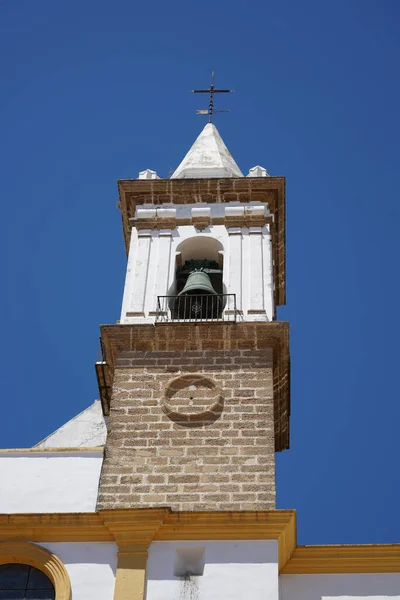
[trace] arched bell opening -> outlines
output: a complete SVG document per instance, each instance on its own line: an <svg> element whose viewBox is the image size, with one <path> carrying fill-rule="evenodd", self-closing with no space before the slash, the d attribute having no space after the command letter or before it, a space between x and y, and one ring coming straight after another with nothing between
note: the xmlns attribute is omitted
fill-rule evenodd
<svg viewBox="0 0 400 600"><path fill-rule="evenodd" d="M174 297L170 302L170 309L174 319L181 320L208 320L221 319L225 302L223 280L223 246L217 239L205 236L197 236L184 241L177 247L175 277L175 292Z"/></svg>

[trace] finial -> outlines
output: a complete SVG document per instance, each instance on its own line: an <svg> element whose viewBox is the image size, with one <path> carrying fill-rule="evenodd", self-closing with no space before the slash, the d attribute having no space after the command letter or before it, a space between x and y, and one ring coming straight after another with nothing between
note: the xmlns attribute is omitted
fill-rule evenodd
<svg viewBox="0 0 400 600"><path fill-rule="evenodd" d="M213 115L217 112L231 112L230 110L216 109L214 107L214 93L230 93L234 90L226 89L215 89L214 80L214 72L212 72L211 80L212 79L210 87L207 89L202 89L192 90L193 93L209 93L209 105L208 109L200 109L196 111L196 114L201 115L209 115L209 123L212 123L212 119Z"/></svg>

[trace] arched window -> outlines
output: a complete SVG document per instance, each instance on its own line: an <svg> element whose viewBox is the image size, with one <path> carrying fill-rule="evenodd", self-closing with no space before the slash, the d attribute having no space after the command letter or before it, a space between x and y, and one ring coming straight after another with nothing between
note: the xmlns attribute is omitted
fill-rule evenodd
<svg viewBox="0 0 400 600"><path fill-rule="evenodd" d="M178 295L184 287L190 271L197 268L203 268L212 271L208 274L214 288L219 294L224 293L222 280L223 266L223 246L218 240L209 236L198 235L194 237L188 238L179 244L176 251L176 284L175 291Z"/></svg>
<svg viewBox="0 0 400 600"><path fill-rule="evenodd" d="M169 303L173 318L179 320L212 320L221 318L224 301L223 274L223 246L217 239L207 236L196 236L185 240L177 246L175 280L173 301Z"/></svg>
<svg viewBox="0 0 400 600"><path fill-rule="evenodd" d="M55 594L54 586L50 580L41 570L29 565L18 563L9 563L0 566L0 600L55 600Z"/></svg>
<svg viewBox="0 0 400 600"><path fill-rule="evenodd" d="M68 574L61 560L51 552L36 544L24 542L0 542L0 600L55 600L71 600L71 587Z"/></svg>

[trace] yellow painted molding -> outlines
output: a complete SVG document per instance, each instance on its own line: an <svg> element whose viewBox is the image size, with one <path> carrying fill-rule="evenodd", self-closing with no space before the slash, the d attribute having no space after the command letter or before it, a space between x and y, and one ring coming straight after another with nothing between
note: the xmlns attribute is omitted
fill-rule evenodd
<svg viewBox="0 0 400 600"><path fill-rule="evenodd" d="M4 542L0 544L0 564L15 563L27 564L35 567L45 573L54 585L56 600L70 600L71 596L71 586L68 574L64 565L59 558L49 551L41 547L34 544L21 542Z"/></svg>
<svg viewBox="0 0 400 600"><path fill-rule="evenodd" d="M296 546L296 512L291 510L211 512L172 512L167 508L139 508L110 510L94 513L22 514L0 515L0 539L12 541L54 542L93 541L99 542L114 541L118 546L120 556L146 556L148 547L152 541L245 540L277 540L279 569L282 574L323 573L377 573L400 572L400 544L383 545Z"/></svg>
<svg viewBox="0 0 400 600"><path fill-rule="evenodd" d="M294 551L290 559L282 569L281 574L323 574L356 573L400 573L400 544L382 544L380 545L348 545L326 546L298 546Z"/></svg>
<svg viewBox="0 0 400 600"><path fill-rule="evenodd" d="M114 600L143 600L145 595L146 576L147 556L147 552L140 553L130 552L118 552L118 558L114 594Z"/></svg>
<svg viewBox="0 0 400 600"><path fill-rule="evenodd" d="M156 533L163 524L163 522L168 513L168 509L158 508L152 509L135 509L107 510L100 513L106 527L112 533L120 551L132 554L138 553L147 555L147 551L148 547L155 538Z"/></svg>
<svg viewBox="0 0 400 600"><path fill-rule="evenodd" d="M0 540L15 540L41 542L66 542L81 541L92 542L115 541L112 533L105 525L99 513L51 513L49 514L0 514Z"/></svg>
<svg viewBox="0 0 400 600"><path fill-rule="evenodd" d="M123 509L115 511L110 510L102 511L101 515L107 528L112 532L119 549L114 596L114 600L143 600L145 595L147 556L148 548L161 526L169 511L163 508L156 508L152 509Z"/></svg>
<svg viewBox="0 0 400 600"><path fill-rule="evenodd" d="M102 453L104 450L104 446L98 446L94 447L84 447L62 448L46 448L42 447L38 448L34 447L30 448L14 448L0 449L0 454L17 454L19 453L24 454L28 453L29 454L57 453Z"/></svg>

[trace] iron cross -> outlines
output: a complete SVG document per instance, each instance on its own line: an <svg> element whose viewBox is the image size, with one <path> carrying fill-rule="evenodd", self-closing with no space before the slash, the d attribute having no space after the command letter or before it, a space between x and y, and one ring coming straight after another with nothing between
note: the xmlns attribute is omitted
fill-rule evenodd
<svg viewBox="0 0 400 600"><path fill-rule="evenodd" d="M231 112L230 110L216 109L214 107L214 93L230 93L234 90L226 89L215 89L214 80L214 72L212 72L212 79L210 87L207 89L202 89L192 90L193 93L209 93L209 105L208 109L201 109L196 111L196 114L201 115L209 115L209 123L211 123L213 115L217 112Z"/></svg>

